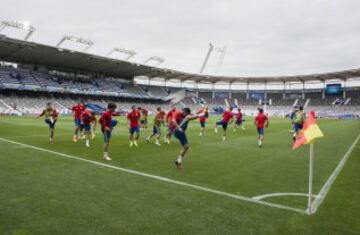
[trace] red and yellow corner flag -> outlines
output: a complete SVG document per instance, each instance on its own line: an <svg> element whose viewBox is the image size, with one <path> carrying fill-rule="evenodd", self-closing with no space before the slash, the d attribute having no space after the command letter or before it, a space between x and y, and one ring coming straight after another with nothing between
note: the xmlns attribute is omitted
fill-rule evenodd
<svg viewBox="0 0 360 235"><path fill-rule="evenodd" d="M308 144L312 141L317 138L323 137L323 133L322 132L316 123L315 114L312 110L309 115L309 118L305 121L303 129L301 131L297 137L295 142L294 143L292 148L293 150L299 148L301 145Z"/></svg>

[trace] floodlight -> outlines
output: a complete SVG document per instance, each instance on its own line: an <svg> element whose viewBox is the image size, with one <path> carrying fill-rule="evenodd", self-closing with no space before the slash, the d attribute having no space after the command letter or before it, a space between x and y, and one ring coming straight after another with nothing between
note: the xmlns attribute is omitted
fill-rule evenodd
<svg viewBox="0 0 360 235"><path fill-rule="evenodd" d="M129 55L125 58L126 61L133 57L133 55L134 57L136 53L135 51L122 48L115 47L117 48L114 48L107 53L106 56L107 57L109 57L112 53L116 52L125 54Z"/></svg>
<svg viewBox="0 0 360 235"><path fill-rule="evenodd" d="M165 60L164 59L160 57L159 57L154 56L150 57L143 62L143 64L145 64L151 61L155 61L158 63L153 66L157 66L161 64L162 62L163 64Z"/></svg>
<svg viewBox="0 0 360 235"><path fill-rule="evenodd" d="M87 51L89 48L95 44L94 42L88 39L86 39L82 37L75 35L65 35L58 43L56 46L56 47L60 47L60 45L66 41L71 41L82 44L86 45L86 46L83 50L83 51Z"/></svg>
<svg viewBox="0 0 360 235"><path fill-rule="evenodd" d="M202 65L199 73L202 74L207 64L212 52L216 52L220 54L220 56L218 62L218 66L219 68L222 64L226 53L226 49L228 49L224 46L225 47L216 47L211 43L209 43L209 49L205 57L204 61Z"/></svg>
<svg viewBox="0 0 360 235"><path fill-rule="evenodd" d="M22 22L16 21L7 21L5 20L1 22L0 27L0 32L6 28L6 27L10 27L26 31L28 32L25 37L24 39L25 41L29 39L29 38L36 30L36 28L29 23L31 22L26 21Z"/></svg>

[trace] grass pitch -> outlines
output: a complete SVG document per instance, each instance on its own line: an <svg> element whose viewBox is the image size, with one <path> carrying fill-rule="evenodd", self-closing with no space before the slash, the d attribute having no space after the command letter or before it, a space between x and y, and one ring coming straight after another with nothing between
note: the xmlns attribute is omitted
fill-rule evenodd
<svg viewBox="0 0 360 235"><path fill-rule="evenodd" d="M316 214L310 216L296 211L286 210L214 193L213 190L250 199L257 196L275 193L306 193L308 189L308 146L292 151L291 125L288 119L271 119L265 137L265 143L262 149L257 148L256 131L250 118L245 123L246 130L229 131L227 142L221 142L221 129L217 135L213 130L214 117L208 121L204 138L198 137L199 121L193 121L187 131L190 147L182 172L175 169L174 161L181 146L175 138L170 145L164 144L160 147L143 141L150 131L141 133L140 147L128 148L128 135L125 120L120 118L118 126L114 130L110 148L111 162L102 162L102 138L99 131L90 148L85 147L84 141L72 143L73 123L71 117L62 117L58 120L54 145L48 144L48 129L42 120L31 117L0 117L0 183L0 234L193 234L360 234L360 159L360 146L356 145L349 159ZM319 125L326 136L316 142L314 193L318 193L359 134L360 130L360 120L320 120ZM261 201L305 211L308 199L302 196L266 197ZM68 155L170 179L167 182L65 157L60 154ZM203 187L211 192L195 189L186 185ZM182 181L185 185L174 184Z"/></svg>

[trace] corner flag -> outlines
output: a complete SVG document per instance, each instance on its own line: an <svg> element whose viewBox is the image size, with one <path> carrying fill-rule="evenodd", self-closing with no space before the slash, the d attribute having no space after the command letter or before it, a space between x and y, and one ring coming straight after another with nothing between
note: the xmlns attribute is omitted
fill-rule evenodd
<svg viewBox="0 0 360 235"><path fill-rule="evenodd" d="M305 121L304 126L293 145L292 149L294 150L298 148L302 145L311 143L314 139L318 138L323 137L323 133L322 132L316 123L315 114L312 110L309 115L309 118Z"/></svg>
<svg viewBox="0 0 360 235"><path fill-rule="evenodd" d="M312 211L313 205L312 201L313 193L312 195L313 190L314 160L314 144L313 140L317 138L323 137L323 133L322 132L316 123L315 114L312 110L309 115L309 118L305 121L304 126L300 133L296 139L294 144L293 145L293 150L296 149L305 144L310 144L310 151L309 176L309 180L308 201L308 207L307 212L310 216L313 212L313 209Z"/></svg>

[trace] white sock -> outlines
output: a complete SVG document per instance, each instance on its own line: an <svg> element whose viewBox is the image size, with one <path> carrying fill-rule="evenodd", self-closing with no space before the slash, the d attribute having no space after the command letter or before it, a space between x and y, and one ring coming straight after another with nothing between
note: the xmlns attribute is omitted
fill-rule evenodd
<svg viewBox="0 0 360 235"><path fill-rule="evenodd" d="M86 143L88 146L89 144L89 140L87 138Z"/></svg>
<svg viewBox="0 0 360 235"><path fill-rule="evenodd" d="M182 161L182 159L181 155L179 155L176 161L179 163L183 162Z"/></svg>

